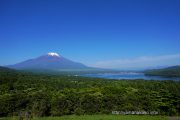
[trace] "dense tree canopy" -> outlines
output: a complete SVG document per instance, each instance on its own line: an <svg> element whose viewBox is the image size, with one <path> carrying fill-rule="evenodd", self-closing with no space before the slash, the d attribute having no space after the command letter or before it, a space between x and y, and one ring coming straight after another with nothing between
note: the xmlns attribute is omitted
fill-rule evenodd
<svg viewBox="0 0 180 120"><path fill-rule="evenodd" d="M180 82L176 81L159 81L131 80L108 80L97 78L91 78L81 77L69 75L61 75L57 76L55 75L35 74L20 72L4 68L0 68L0 116L17 115L21 112L26 111L30 112L32 116L58 116L74 114L80 115L85 114L110 114L114 111L157 111L161 114L166 115L179 115L180 111Z"/></svg>

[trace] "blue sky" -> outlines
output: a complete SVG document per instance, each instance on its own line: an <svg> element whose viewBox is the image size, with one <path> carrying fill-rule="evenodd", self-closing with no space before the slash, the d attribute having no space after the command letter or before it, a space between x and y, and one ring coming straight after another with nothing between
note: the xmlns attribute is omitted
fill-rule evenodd
<svg viewBox="0 0 180 120"><path fill-rule="evenodd" d="M126 69L146 68L147 67L156 66L175 65L180 64L180 9L180 0L28 0L0 0L0 7L0 65L13 64L27 59L36 57L49 52L56 52L67 58L92 66L107 68Z"/></svg>

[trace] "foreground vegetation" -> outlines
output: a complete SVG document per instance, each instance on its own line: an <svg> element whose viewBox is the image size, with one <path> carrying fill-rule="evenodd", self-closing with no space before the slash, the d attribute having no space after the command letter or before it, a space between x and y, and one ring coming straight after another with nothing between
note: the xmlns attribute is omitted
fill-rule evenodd
<svg viewBox="0 0 180 120"><path fill-rule="evenodd" d="M31 119L34 120L171 120L169 119L167 118L169 117L159 116L139 116L133 115L135 116L129 115L123 115L125 116L121 115L86 115L80 116L70 115L70 116L54 117L46 117L36 118L38 117ZM18 118L17 117L14 117L10 118L3 118L3 120L18 120Z"/></svg>
<svg viewBox="0 0 180 120"><path fill-rule="evenodd" d="M33 117L49 116L78 115L106 114L110 115L109 117L117 117L115 116L111 116L112 111L157 111L161 115L179 115L180 111L180 81L156 81L134 80L107 80L96 78L89 78L74 76L63 75L59 76L45 75L26 73L19 72L14 70L3 68L0 67L0 116L16 116L27 113ZM129 117L127 116L121 116L124 117Z"/></svg>

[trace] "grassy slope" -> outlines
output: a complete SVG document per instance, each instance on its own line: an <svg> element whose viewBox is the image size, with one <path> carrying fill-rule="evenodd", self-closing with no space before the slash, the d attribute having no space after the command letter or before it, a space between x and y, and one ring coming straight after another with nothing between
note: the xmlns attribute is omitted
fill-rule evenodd
<svg viewBox="0 0 180 120"><path fill-rule="evenodd" d="M160 116L149 116L147 115L143 116L139 115L141 116L135 115L88 115L80 116L70 115L70 116L54 117L49 117L35 118L31 120L169 120L168 117ZM18 120L18 118L16 117L12 118L3 118L2 120ZM1 118L0 119L1 120Z"/></svg>

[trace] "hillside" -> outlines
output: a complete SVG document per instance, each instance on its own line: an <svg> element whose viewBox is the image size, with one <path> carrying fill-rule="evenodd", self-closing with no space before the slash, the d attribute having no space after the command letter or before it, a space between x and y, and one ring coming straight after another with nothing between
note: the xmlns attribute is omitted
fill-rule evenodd
<svg viewBox="0 0 180 120"><path fill-rule="evenodd" d="M106 114L110 114L114 111L156 111L160 114L165 115L179 115L179 105L180 95L179 91L180 87L180 82L176 81L159 81L129 80L108 80L96 78L88 78L84 77L72 76L60 75L62 76L36 74L26 73L12 70L5 68L0 68L0 116L7 116L18 115L19 111L23 112L28 111L33 117L40 116L53 116L72 115L74 114L79 115Z"/></svg>
<svg viewBox="0 0 180 120"><path fill-rule="evenodd" d="M145 75L156 76L172 77L180 77L180 66L173 66L171 67L166 68L162 69L158 69L150 70L145 71Z"/></svg>
<svg viewBox="0 0 180 120"><path fill-rule="evenodd" d="M17 71L6 67L0 66L0 72L2 73L3 72L7 72L5 73L9 72L13 72Z"/></svg>

